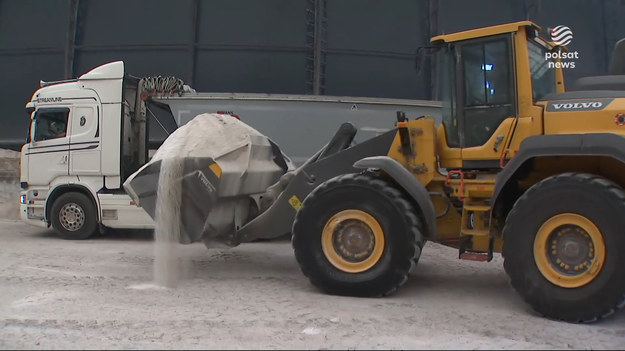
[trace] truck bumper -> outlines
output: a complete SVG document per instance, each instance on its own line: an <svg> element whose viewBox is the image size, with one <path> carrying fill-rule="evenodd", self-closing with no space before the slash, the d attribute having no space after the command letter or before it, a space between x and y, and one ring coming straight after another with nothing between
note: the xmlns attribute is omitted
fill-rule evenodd
<svg viewBox="0 0 625 351"><path fill-rule="evenodd" d="M49 227L45 220L44 215L44 205L28 204L20 204L20 219L25 223L43 228Z"/></svg>

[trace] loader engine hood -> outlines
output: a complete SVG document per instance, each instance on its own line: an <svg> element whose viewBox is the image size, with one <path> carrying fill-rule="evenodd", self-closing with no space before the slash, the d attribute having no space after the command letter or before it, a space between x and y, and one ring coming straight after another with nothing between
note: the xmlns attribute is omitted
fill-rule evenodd
<svg viewBox="0 0 625 351"><path fill-rule="evenodd" d="M609 90L598 90L594 91L573 91L545 96L544 134L576 134L593 132L598 133L615 133L625 135L625 91Z"/></svg>
<svg viewBox="0 0 625 351"><path fill-rule="evenodd" d="M231 116L215 114L203 114L197 116L171 134L157 151L151 160L128 178L123 185L128 194L155 220L157 226L162 225L162 218L168 217L176 222L175 233L179 232L179 242L185 244L208 239L227 241L238 229L258 214L260 197L269 186L277 182L281 176L288 171L283 155L277 146L266 137L251 127Z"/></svg>

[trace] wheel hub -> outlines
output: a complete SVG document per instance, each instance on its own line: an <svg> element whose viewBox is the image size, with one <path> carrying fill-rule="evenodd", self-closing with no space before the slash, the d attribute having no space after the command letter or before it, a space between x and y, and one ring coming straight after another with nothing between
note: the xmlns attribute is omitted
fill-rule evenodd
<svg viewBox="0 0 625 351"><path fill-rule="evenodd" d="M537 266L544 277L552 283L563 288L576 288L588 284L598 276L604 264L606 250L603 236L595 224L586 217L571 213L564 213L552 217L543 224L537 233L534 244L534 258Z"/></svg>
<svg viewBox="0 0 625 351"><path fill-rule="evenodd" d="M78 205L74 203L68 203L63 205L59 211L59 221L63 228L69 231L76 231L80 229L84 225L85 221L85 214L82 208Z"/></svg>
<svg viewBox="0 0 625 351"><path fill-rule="evenodd" d="M563 225L551 234L549 240L551 243L549 254L550 261L553 267L564 274L571 275L575 275L587 271L590 267L594 256L594 246L592 240L587 232L582 228L576 225Z"/></svg>
<svg viewBox="0 0 625 351"><path fill-rule="evenodd" d="M372 254L375 243L375 238L373 233L367 225L361 221L353 219L341 222L336 228L333 243L334 248L341 256L343 258L351 262L358 262L364 260Z"/></svg>
<svg viewBox="0 0 625 351"><path fill-rule="evenodd" d="M358 273L366 271L375 265L382 256L384 249L385 242L384 233L378 221L371 215L363 211L354 209L341 211L337 213L329 219L324 227L321 238L322 248L325 256L332 265L342 271L350 273Z"/></svg>

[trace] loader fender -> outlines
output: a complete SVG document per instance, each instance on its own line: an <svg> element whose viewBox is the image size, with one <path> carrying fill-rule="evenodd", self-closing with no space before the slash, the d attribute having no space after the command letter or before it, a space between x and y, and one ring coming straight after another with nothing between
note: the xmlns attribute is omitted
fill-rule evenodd
<svg viewBox="0 0 625 351"><path fill-rule="evenodd" d="M523 173L524 167L528 162L537 157L562 156L606 156L611 157L625 164L625 137L617 134L607 133L592 133L590 134L575 134L541 135L532 136L525 139L522 143L518 152L496 177L495 187L491 202L495 207L505 196L506 191L504 190L508 184L512 184L519 174Z"/></svg>
<svg viewBox="0 0 625 351"><path fill-rule="evenodd" d="M375 156L361 159L354 163L354 168L367 169L380 169L390 176L395 182L408 193L418 206L425 221L425 229L424 233L426 237L434 237L436 234L436 216L434 207L432 203L428 192L424 185L415 178L413 174L409 171L400 163L394 159L387 156Z"/></svg>

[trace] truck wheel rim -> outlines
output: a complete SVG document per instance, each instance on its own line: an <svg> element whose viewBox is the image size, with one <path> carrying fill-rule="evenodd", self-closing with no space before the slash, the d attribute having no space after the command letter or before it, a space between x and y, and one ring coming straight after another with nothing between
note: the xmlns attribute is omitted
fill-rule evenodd
<svg viewBox="0 0 625 351"><path fill-rule="evenodd" d="M60 208L59 215L59 220L63 228L69 231L76 231L80 229L84 225L85 221L85 215L83 209L78 205L74 203L67 203Z"/></svg>
<svg viewBox="0 0 625 351"><path fill-rule="evenodd" d="M595 224L586 217L572 213L564 213L552 217L541 226L534 241L534 258L537 266L543 276L552 283L562 288L577 288L588 284L598 276L605 262L606 250L603 236Z"/></svg>
<svg viewBox="0 0 625 351"><path fill-rule="evenodd" d="M351 209L338 212L328 220L322 232L322 249L325 256L332 265L342 271L350 273L358 273L366 271L375 265L380 259L383 253L385 244L384 232L376 219L368 213L359 210Z"/></svg>

